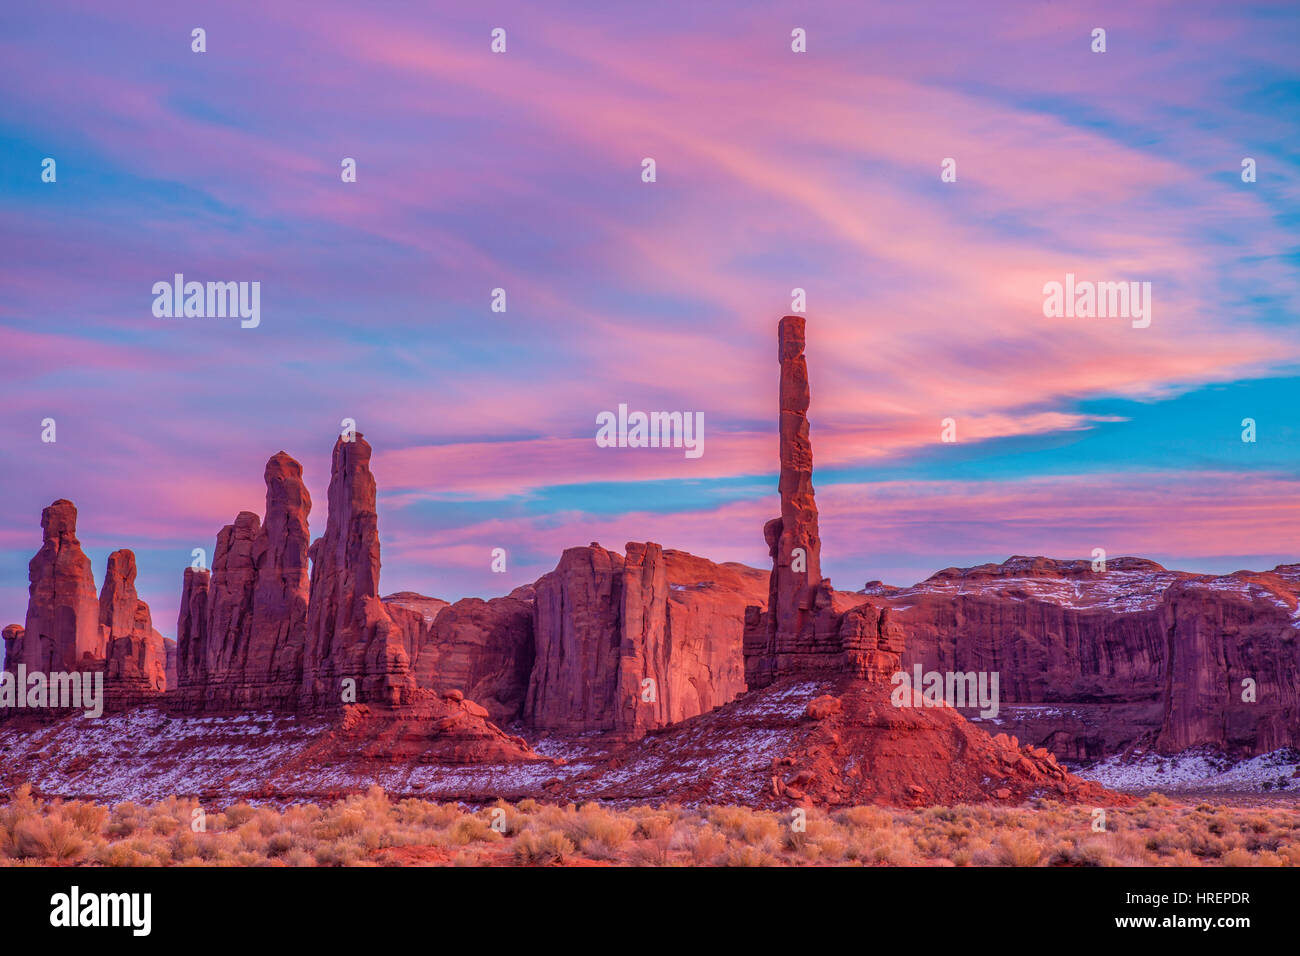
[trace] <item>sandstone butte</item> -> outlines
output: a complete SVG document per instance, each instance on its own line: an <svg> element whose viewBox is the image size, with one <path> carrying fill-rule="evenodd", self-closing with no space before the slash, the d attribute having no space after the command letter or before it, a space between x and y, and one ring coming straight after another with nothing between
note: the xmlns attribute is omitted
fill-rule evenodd
<svg viewBox="0 0 1300 956"><path fill-rule="evenodd" d="M299 463L282 451L267 462L264 518L244 511L219 532L211 570L185 569L175 645L160 639L135 591L132 552L114 552L98 601L89 562L75 537L76 508L59 500L42 514L43 546L31 563L27 621L4 629L6 669L104 669L114 707L158 700L177 715L264 712L334 715L332 729L296 760L473 763L541 760L520 735L598 735L614 753L606 769L540 785L553 798L919 803L1020 797L1047 791L1075 801L1110 799L1062 770L1055 758L1092 759L1140 745L1172 751L1203 744L1252 753L1299 744L1297 647L1300 564L1218 577L1171 572L1141 559L1119 558L1095 572L1090 563L1015 557L1001 565L946 570L909 589L872 582L858 592L836 591L821 573L821 545L814 488L804 318L788 315L778 324L778 443L780 514L763 527L771 571L714 562L650 542L627 542L623 554L593 544L564 551L554 571L504 597L450 602L408 592L379 597L380 544L370 446L362 436L334 443L324 535L309 541L310 500ZM926 670L999 672L1002 707L994 737L970 709L893 706L889 677L918 664ZM1236 685L1255 680L1257 701L1243 702Z"/></svg>

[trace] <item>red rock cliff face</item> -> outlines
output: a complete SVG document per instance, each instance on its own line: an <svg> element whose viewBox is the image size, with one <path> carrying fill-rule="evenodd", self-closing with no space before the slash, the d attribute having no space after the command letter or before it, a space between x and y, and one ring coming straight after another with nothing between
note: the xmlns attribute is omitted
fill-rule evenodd
<svg viewBox="0 0 1300 956"><path fill-rule="evenodd" d="M148 605L139 599L135 586L137 570L134 552L124 549L110 555L99 603L99 623L103 642L107 650L105 681L105 695L109 701L118 706L140 703L160 695L167 689L166 668L166 650L162 637L153 627Z"/></svg>
<svg viewBox="0 0 1300 956"><path fill-rule="evenodd" d="M464 599L439 610L432 624L430 635L416 659L415 674L418 686L430 688L443 694L459 691L487 710L490 720L504 726L521 718L534 662L533 607L531 602L504 596L486 601L476 598Z"/></svg>
<svg viewBox="0 0 1300 956"><path fill-rule="evenodd" d="M655 543L628 543L626 557L595 545L567 550L556 569L535 584L535 657L523 713L526 722L539 729L566 732L609 730L633 737L722 705L743 691L743 665L740 651L743 608L761 592L757 573L737 565L720 566L682 552L665 551Z"/></svg>
<svg viewBox="0 0 1300 956"><path fill-rule="evenodd" d="M868 602L860 604L842 614L838 631L838 636L842 657L841 674L876 683L888 683L899 670L901 657L905 647L905 630L899 619L898 613L891 608Z"/></svg>
<svg viewBox="0 0 1300 956"><path fill-rule="evenodd" d="M178 688L178 670L177 645L175 640L168 638L162 637L165 657L165 674L167 690L172 690Z"/></svg>
<svg viewBox="0 0 1300 956"><path fill-rule="evenodd" d="M666 608L668 665L658 671L666 678L658 678L659 709L650 727L658 727L710 711L730 701L745 689L742 645L745 607L765 602L766 576L759 570L738 564L717 564L682 551L669 549L661 551L668 584ZM646 549L657 549L658 545L646 545Z"/></svg>
<svg viewBox="0 0 1300 956"><path fill-rule="evenodd" d="M619 617L622 595L622 556L593 543L587 548L566 548L555 570L536 581L535 657L524 708L525 722L540 729L570 732L614 729L618 710L620 629Z"/></svg>
<svg viewBox="0 0 1300 956"><path fill-rule="evenodd" d="M642 733L646 728L663 726L670 722L666 705L670 693L665 681L672 680L667 607L669 587L662 549L657 544L628 542L624 559L619 614L620 634L618 684L615 694L615 727Z"/></svg>
<svg viewBox="0 0 1300 956"><path fill-rule="evenodd" d="M359 433L352 442L337 439L333 454L326 533L311 546L312 569L307 627L308 637L301 697L302 705L309 708L336 707L346 699L347 688L354 686L358 702L398 704L412 700L415 688L408 645L412 643L412 629L397 620L379 597L380 550L377 523L375 480L369 469L371 449Z"/></svg>
<svg viewBox="0 0 1300 956"><path fill-rule="evenodd" d="M452 602L419 594L415 592L405 591L384 596L382 600L391 607L401 607L419 613L426 627L431 626L440 612L449 606Z"/></svg>
<svg viewBox="0 0 1300 956"><path fill-rule="evenodd" d="M1162 619L1166 625L1168 656L1165 669L1169 676L1164 696L1165 710L1156 746L1167 752L1204 744L1259 753L1283 747L1300 747L1300 565L1289 565L1264 574L1241 573L1223 577L1184 577L1166 592ZM1244 700L1246 680L1254 682L1253 700Z"/></svg>
<svg viewBox="0 0 1300 956"><path fill-rule="evenodd" d="M943 571L910 589L878 588L871 600L888 602L908 635L903 667L943 671L999 673L1002 727L1070 759L1097 759L1139 742L1170 752L1201 744L1254 753L1300 744L1300 620L1296 616L1300 566L1284 566L1266 574L1240 573L1219 577L1168 571L1153 562L1128 557L1109 560L1106 571L1093 571L1090 562L1016 556L1002 564ZM1244 679L1255 681L1256 701L1242 701Z"/></svg>
<svg viewBox="0 0 1300 956"><path fill-rule="evenodd" d="M177 684L180 702L184 704L202 700L208 673L206 656L208 643L207 630L211 570L191 568L185 568L177 627L176 654Z"/></svg>
<svg viewBox="0 0 1300 956"><path fill-rule="evenodd" d="M415 662L431 639L434 622L440 612L450 606L450 602L407 591L388 595L381 599L403 634L403 645L411 661ZM417 676L417 686L427 686L419 683Z"/></svg>
<svg viewBox="0 0 1300 956"><path fill-rule="evenodd" d="M69 501L60 498L42 512L43 545L29 564L29 602L22 643L23 661L29 671L65 672L83 668L102 668L106 650L99 626L99 608L90 560L84 553L76 536L77 508Z"/></svg>

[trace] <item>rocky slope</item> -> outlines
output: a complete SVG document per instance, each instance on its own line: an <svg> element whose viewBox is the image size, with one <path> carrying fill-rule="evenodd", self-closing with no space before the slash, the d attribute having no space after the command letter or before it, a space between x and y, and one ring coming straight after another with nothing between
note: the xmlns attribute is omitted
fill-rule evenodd
<svg viewBox="0 0 1300 956"><path fill-rule="evenodd" d="M542 788L544 797L560 800L599 799L614 802L678 801L686 803L732 803L758 807L880 805L915 806L969 802L1019 802L1035 795L1098 807L1125 803L1126 799L1068 773L1047 750L1027 746L1006 735L990 736L948 708L897 708L890 703L888 685L851 678L811 679L781 676L762 689L748 692L717 710L647 734L644 738L599 758L579 741L562 750L538 744L542 752L565 756L567 761Z"/></svg>
<svg viewBox="0 0 1300 956"><path fill-rule="evenodd" d="M323 800L379 783L394 794L414 796L426 793L449 799L479 800L492 791L481 788L488 779L547 779L554 771L553 761L534 753L522 739L508 735L486 721L472 702L418 691L410 704L391 709L352 704L337 714L291 714L262 710L223 714L183 715L155 706L138 706L93 720L74 715L35 727L11 720L0 725L0 791L29 782L38 793L114 802L125 800L154 801L174 795L199 797L213 806L226 806L244 799Z"/></svg>

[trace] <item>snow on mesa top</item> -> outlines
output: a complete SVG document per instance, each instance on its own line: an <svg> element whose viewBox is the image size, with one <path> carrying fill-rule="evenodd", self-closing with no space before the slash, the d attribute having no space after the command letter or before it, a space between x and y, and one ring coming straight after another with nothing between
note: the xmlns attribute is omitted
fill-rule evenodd
<svg viewBox="0 0 1300 956"><path fill-rule="evenodd" d="M872 581L857 597L891 607L907 636L903 669L998 673L1003 711L997 718L1001 728L1040 743L1064 759L1088 763L1139 745L1170 754L1190 747L1210 746L1245 756L1300 745L1300 681L1297 677L1297 642L1300 638L1300 565L1282 565L1271 571L1208 575L1169 570L1149 560L1127 557L1108 559L1105 571L1093 571L1092 561L1016 556L1002 563L943 570L915 586L900 589Z"/></svg>

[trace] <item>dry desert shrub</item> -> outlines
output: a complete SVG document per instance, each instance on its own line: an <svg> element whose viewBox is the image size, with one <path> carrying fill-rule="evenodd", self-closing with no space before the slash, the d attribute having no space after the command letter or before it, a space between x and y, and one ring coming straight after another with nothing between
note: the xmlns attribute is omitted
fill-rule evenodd
<svg viewBox="0 0 1300 956"><path fill-rule="evenodd" d="M778 866L782 863L776 856L760 847L742 844L730 846L721 858L720 865L731 867L753 867Z"/></svg>
<svg viewBox="0 0 1300 956"><path fill-rule="evenodd" d="M574 854L576 848L560 830L551 830L544 833L526 831L516 838L513 849L514 859L517 865L533 866L560 863Z"/></svg>
<svg viewBox="0 0 1300 956"><path fill-rule="evenodd" d="M726 835L707 822L701 821L698 825L688 832L685 842L685 848L692 863L700 866L717 864L729 846Z"/></svg>
<svg viewBox="0 0 1300 956"><path fill-rule="evenodd" d="M568 839L589 859L605 861L618 859L621 850L638 827L628 818L594 803L589 803L582 806L572 818L565 821L564 832Z"/></svg>
<svg viewBox="0 0 1300 956"><path fill-rule="evenodd" d="M418 862L450 865L557 864L764 866L853 865L882 866L1300 866L1300 808L1273 805L1241 807L1181 804L1155 794L1127 808L1108 809L1104 829L1094 830L1093 810L1039 799L1019 807L985 805L898 809L862 806L830 810L768 811L739 806L688 808L674 805L615 807L590 802L581 806L499 801L477 808L417 799L392 800L378 787L326 804L256 805L241 801L205 812L195 800L172 798L148 805L125 802L111 807L80 801L42 800L23 786L0 798L0 865L81 864L116 866L347 866Z"/></svg>
<svg viewBox="0 0 1300 956"><path fill-rule="evenodd" d="M463 846L478 841L486 842L499 841L504 838L500 833L492 829L489 822L477 816L463 815L450 826L450 834L452 843L459 846Z"/></svg>
<svg viewBox="0 0 1300 956"><path fill-rule="evenodd" d="M30 858L57 863L79 859L86 850L86 842L74 824L60 816L28 817L18 821L12 835L13 844L17 858Z"/></svg>

